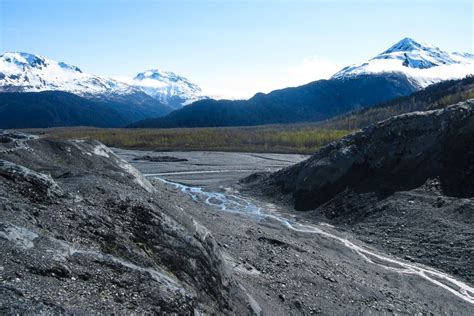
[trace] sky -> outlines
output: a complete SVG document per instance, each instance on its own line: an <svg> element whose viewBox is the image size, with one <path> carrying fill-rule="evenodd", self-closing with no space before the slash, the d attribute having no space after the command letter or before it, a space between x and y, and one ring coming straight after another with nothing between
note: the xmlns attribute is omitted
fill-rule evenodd
<svg viewBox="0 0 474 316"><path fill-rule="evenodd" d="M235 98L247 98L258 92L268 92L275 89L299 85L319 79L327 78L346 65L363 62L385 50L403 38L410 37L418 41L433 44L446 51L474 52L474 0L429 1L425 0L371 1L327 0L315 1L281 0L110 0L0 0L0 52L17 51L33 53L78 66L85 72L116 77L131 77L147 69L158 68L182 75L201 86L205 94L216 97Z"/></svg>

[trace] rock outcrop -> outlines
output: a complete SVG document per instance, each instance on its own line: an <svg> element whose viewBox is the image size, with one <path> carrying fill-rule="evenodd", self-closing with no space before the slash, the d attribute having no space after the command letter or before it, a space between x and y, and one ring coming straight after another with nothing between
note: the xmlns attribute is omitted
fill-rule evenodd
<svg viewBox="0 0 474 316"><path fill-rule="evenodd" d="M442 110L409 113L391 118L371 126L331 144L320 150L308 160L274 174L271 178L287 193L292 193L296 210L307 210L314 209L348 188L358 192L375 192L381 196L386 196L394 192L410 190L419 187L429 179L438 178L443 192L448 196L463 197L474 197L474 99Z"/></svg>
<svg viewBox="0 0 474 316"><path fill-rule="evenodd" d="M0 314L40 314L74 313L83 314L108 313L210 314L221 313L251 313L246 294L233 278L226 265L216 242L206 229L192 219L179 207L166 202L160 192L134 168L119 158L106 147L96 141L76 142L39 139L16 133L2 133L0 137L0 245L2 252L0 259Z"/></svg>

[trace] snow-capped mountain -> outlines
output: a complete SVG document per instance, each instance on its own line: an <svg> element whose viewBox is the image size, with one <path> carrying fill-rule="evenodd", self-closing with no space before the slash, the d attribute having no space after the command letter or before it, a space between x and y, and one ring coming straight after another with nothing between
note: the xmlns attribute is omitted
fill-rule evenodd
<svg viewBox="0 0 474 316"><path fill-rule="evenodd" d="M172 72L164 71L157 69L152 69L142 72L135 76L130 84L163 103L174 108L179 108L183 106L207 97L202 95L202 91L200 87L187 79Z"/></svg>
<svg viewBox="0 0 474 316"><path fill-rule="evenodd" d="M441 81L451 79L458 79L474 73L474 55L467 53L449 53L431 45L419 43L410 38L404 38L387 50L366 62L359 65L352 65L344 68L340 71L333 75L332 79L354 78L360 75L390 73L402 73L419 88L423 88L431 84Z"/></svg>
<svg viewBox="0 0 474 316"><path fill-rule="evenodd" d="M172 111L172 109L138 89L118 80L86 73L77 67L63 62L59 62L40 56L27 53L9 52L0 55L0 92L11 92L2 96L4 100L14 100L14 105L28 107L28 95L19 96L28 92L43 93L34 98L44 105L42 111L48 114L53 113L69 113L66 120L55 118L54 122L46 120L42 126L59 126L57 124L68 124L73 121L97 126L94 120L97 116L108 117L119 117L115 125L108 121L108 126L116 126L120 124L128 124L138 120L162 116ZM82 112L77 109L80 104L84 107ZM81 119L86 116L92 119L87 121ZM95 115L85 115L92 111ZM57 112L57 107L62 110Z"/></svg>
<svg viewBox="0 0 474 316"><path fill-rule="evenodd" d="M64 91L91 98L107 98L112 95L115 97L140 93L144 93L161 103L174 108L178 108L203 98L200 87L183 77L171 72L167 72L156 69L150 70L140 73L131 80L125 80L109 78L86 73L76 66L57 61L34 54L19 52L8 52L0 55L0 92L28 92L51 91Z"/></svg>
<svg viewBox="0 0 474 316"><path fill-rule="evenodd" d="M7 92L35 92L51 90L54 91L65 91L84 96L111 94L118 94L122 95L137 92L134 88L126 84L116 80L85 73L75 66L67 64L63 62L59 62L40 56L28 53L14 52L0 54L0 91Z"/></svg>

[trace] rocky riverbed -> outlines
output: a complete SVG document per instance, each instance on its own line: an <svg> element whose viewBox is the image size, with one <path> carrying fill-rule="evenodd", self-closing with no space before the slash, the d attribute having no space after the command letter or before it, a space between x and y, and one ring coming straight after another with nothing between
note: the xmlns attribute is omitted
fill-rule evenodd
<svg viewBox="0 0 474 316"><path fill-rule="evenodd" d="M349 230L339 228L314 219L305 217L306 213L297 212L283 203L274 203L255 193L259 190L249 190L247 185L238 184L238 179L251 174L258 170L262 171L291 164L306 157L287 155L267 155L260 157L250 154L196 152L171 154L185 157L190 161L172 165L144 162L136 165L158 189L173 197L174 203L208 228L218 241L227 263L233 269L235 277L253 296L265 315L332 314L359 314L374 313L379 314L424 313L469 315L473 310L472 294L465 295L465 290L472 291L472 287L466 281L413 263L409 260L378 250L373 243L361 241L358 236ZM142 152L118 150L120 156L130 161ZM199 160L199 166L194 165Z"/></svg>

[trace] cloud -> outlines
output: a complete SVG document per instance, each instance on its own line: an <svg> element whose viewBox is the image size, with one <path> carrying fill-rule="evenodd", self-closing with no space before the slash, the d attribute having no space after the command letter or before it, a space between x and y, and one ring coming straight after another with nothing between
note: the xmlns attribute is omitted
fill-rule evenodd
<svg viewBox="0 0 474 316"><path fill-rule="evenodd" d="M288 67L288 82L289 86L296 86L311 82L317 80L330 78L336 72L343 68L342 66L328 59L322 58L315 54L312 58L304 59L300 64Z"/></svg>
<svg viewBox="0 0 474 316"><path fill-rule="evenodd" d="M423 88L429 85L443 80L460 79L465 77L465 76L474 74L474 59L472 62L468 59L461 60L462 63L456 64L443 65L422 69L403 66L402 61L397 59L391 60L373 60L365 67L361 69L365 72L371 73L394 72L402 72L415 79Z"/></svg>
<svg viewBox="0 0 474 316"><path fill-rule="evenodd" d="M203 92L202 94L218 100L220 99L241 100L250 98L258 92L269 92L274 89L267 89L262 85L260 83L260 88L256 88L260 82L254 82L254 84L247 82L235 82L229 85L227 82L223 82L223 85L201 86Z"/></svg>
<svg viewBox="0 0 474 316"><path fill-rule="evenodd" d="M298 63L284 67L278 72L256 78L253 74L249 73L247 77L243 78L222 78L217 82L213 82L202 86L204 94L217 99L247 99L259 92L267 93L277 89L302 85L320 79L327 79L342 68L342 66L330 60L315 55L305 59Z"/></svg>

